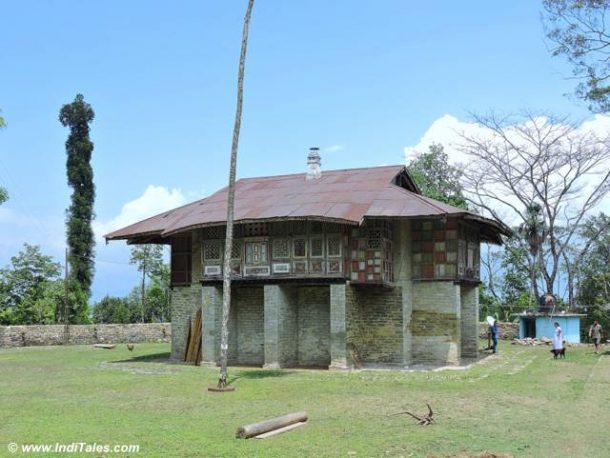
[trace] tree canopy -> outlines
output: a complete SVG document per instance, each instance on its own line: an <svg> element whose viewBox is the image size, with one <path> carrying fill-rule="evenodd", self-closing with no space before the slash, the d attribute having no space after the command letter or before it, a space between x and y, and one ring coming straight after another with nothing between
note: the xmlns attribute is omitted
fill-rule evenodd
<svg viewBox="0 0 610 458"><path fill-rule="evenodd" d="M44 255L38 246L24 244L22 251L11 258L10 265L0 270L0 324L51 324L56 322L56 317L59 312L58 307L61 302L62 284L60 279L61 265L53 260L51 256Z"/></svg>
<svg viewBox="0 0 610 458"><path fill-rule="evenodd" d="M444 150L443 146L439 144L431 144L428 152L421 153L408 167L409 172L421 190L423 195L459 208L468 209L467 203L463 195L462 188L460 181L462 173L458 168L449 164L448 157Z"/></svg>
<svg viewBox="0 0 610 458"><path fill-rule="evenodd" d="M141 285L141 322L145 322L146 306L146 301L147 297L146 290L146 277L148 276L152 277L159 276L163 268L163 249L162 245L148 244L136 245L131 248L130 263L136 265L138 269L142 274Z"/></svg>
<svg viewBox="0 0 610 458"><path fill-rule="evenodd" d="M518 221L516 235L522 238L526 248L533 293L538 296L538 278L541 278L543 293L558 294L558 281L562 268L573 270L582 259L581 253L586 244L579 235L582 224L610 190L610 172L605 165L610 158L610 146L608 138L601 138L591 133L580 132L565 118L557 119L550 116L499 117L492 115L475 118L487 135L463 135L463 149L471 159L463 175L467 199L483 211L498 219L502 213L510 215ZM575 253L569 252L578 240L582 247ZM569 283L570 306L573 305L573 284Z"/></svg>
<svg viewBox="0 0 610 458"><path fill-rule="evenodd" d="M591 110L605 112L610 111L610 33L607 29L608 13L610 9L610 0L544 0L543 4L546 12L546 22L545 26L547 35L554 45L552 51L555 56L560 55L565 56L573 66L573 73L580 81L576 89L576 94L588 103Z"/></svg>
<svg viewBox="0 0 610 458"><path fill-rule="evenodd" d="M90 163L94 146L89 137L89 124L94 120L94 111L79 93L72 103L64 105L60 110L59 119L62 125L70 128L70 133L66 142L67 163L66 163L68 183L73 190L71 197L71 204L67 211L67 236L69 249L70 281L70 289L74 290L76 301L71 304L70 321L79 322L87 318L87 301L90 294L94 270L94 236L91 223L94 217L93 207L95 196L95 190L93 182L93 170Z"/></svg>

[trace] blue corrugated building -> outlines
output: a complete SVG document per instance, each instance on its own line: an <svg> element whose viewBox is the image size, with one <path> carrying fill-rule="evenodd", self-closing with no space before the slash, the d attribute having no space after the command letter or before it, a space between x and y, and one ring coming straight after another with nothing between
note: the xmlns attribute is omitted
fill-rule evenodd
<svg viewBox="0 0 610 458"><path fill-rule="evenodd" d="M531 313L529 314L519 315L519 338L540 338L545 337L552 339L554 335L554 323L557 322L563 331L564 339L571 343L580 343L580 325L581 317L587 316L585 314L567 313L552 313L548 314L542 313Z"/></svg>

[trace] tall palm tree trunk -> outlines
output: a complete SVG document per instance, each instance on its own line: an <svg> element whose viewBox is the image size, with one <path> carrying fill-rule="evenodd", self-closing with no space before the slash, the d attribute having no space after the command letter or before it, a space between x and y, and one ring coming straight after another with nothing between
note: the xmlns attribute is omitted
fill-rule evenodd
<svg viewBox="0 0 610 458"><path fill-rule="evenodd" d="M228 335L228 324L231 301L231 258L233 238L234 205L236 168L241 119L243 99L243 87L245 60L247 48L249 23L254 0L249 0L246 13L244 18L240 59L238 77L237 106L233 134L231 154L228 190L226 236L223 271L223 305L220 354L220 374L217 388L225 388L227 384Z"/></svg>

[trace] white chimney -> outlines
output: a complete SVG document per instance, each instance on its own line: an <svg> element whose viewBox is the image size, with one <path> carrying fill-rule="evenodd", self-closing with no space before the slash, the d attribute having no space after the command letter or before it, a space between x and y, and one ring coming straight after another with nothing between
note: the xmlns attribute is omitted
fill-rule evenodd
<svg viewBox="0 0 610 458"><path fill-rule="evenodd" d="M306 176L306 180L319 179L321 176L321 158L319 154L319 147L311 147L308 154L307 159L308 168Z"/></svg>

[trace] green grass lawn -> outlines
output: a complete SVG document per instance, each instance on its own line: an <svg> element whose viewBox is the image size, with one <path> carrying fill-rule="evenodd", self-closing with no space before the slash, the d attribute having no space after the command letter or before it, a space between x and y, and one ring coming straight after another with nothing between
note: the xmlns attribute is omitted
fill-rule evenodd
<svg viewBox="0 0 610 458"><path fill-rule="evenodd" d="M412 456L469 456L487 451L521 457L602 457L610 454L610 351L598 357L588 348L568 349L567 360L553 360L547 347L521 347L502 342L498 356L481 361L469 369L428 372L371 371L345 372L303 370L268 371L259 369L232 368L229 374L236 392L219 394L205 390L217 380L217 369L166 363L170 346L166 344L140 344L131 354L123 344L111 351L85 346L0 349L0 456L27 456L23 453L9 454L7 444L54 443L140 444L140 453L127 456L163 457L252 456L264 457L307 456L379 457ZM238 426L299 410L307 410L310 420L306 426L266 440L233 438ZM387 416L402 410L426 413L425 402L431 403L438 423L423 428L407 415ZM98 456L102 454L45 454L39 456Z"/></svg>

